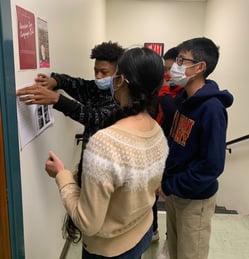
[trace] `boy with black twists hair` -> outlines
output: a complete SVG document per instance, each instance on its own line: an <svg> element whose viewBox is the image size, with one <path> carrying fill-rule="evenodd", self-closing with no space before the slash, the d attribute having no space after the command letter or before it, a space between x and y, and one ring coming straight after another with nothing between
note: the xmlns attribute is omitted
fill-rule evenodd
<svg viewBox="0 0 249 259"><path fill-rule="evenodd" d="M108 42L104 42L94 47L91 52L90 58L95 60L94 66L95 80L86 80L82 78L77 78L64 74L52 73L50 78L44 74L39 74L35 80L37 82L33 86L20 89L17 90L17 95L20 96L20 101L24 101L29 105L36 104L47 105L52 104L54 109L64 113L64 114L84 125L84 129L82 141L82 153L90 136L94 134L98 130L108 125L110 116L119 106L113 98L113 91L111 87L112 83L112 77L116 71L117 62L124 52L124 49L116 43ZM77 242L79 232L75 232L75 228L70 218L66 217L64 237L72 240L73 242ZM78 168L78 182L81 183L82 161L81 159ZM61 89L75 99L73 100L55 91Z"/></svg>
<svg viewBox="0 0 249 259"><path fill-rule="evenodd" d="M65 208L75 224L83 234L83 247L82 258L87 259L109 258L130 259L140 259L143 253L150 246L152 235L152 226L153 216L152 209L155 199L155 191L160 185L168 151L167 141L161 128L152 117L153 105L163 81L164 71L162 59L156 52L147 48L136 48L126 51L118 62L116 74L113 78L113 87L114 97L120 105L119 109L112 113L109 122L110 126L98 131L90 138L83 155L83 169L81 187L76 182L71 172L66 170L62 162L53 152L49 152L49 157L46 163L46 172L56 180Z"/></svg>
<svg viewBox="0 0 249 259"><path fill-rule="evenodd" d="M233 96L226 90L220 90L216 82L207 78L213 71L217 64L219 56L219 50L212 40L204 37L199 38L195 38L185 41L178 46L178 56L170 71L171 77L176 85L180 85L184 87L177 104L178 109L175 114L173 124L168 139L170 151L169 155L167 159L161 187L161 194L165 199L167 214L167 230L169 253L171 259L208 259L210 234L211 230L211 219L215 209L216 193L218 189L218 178L224 169L226 145L226 135L228 119L226 109L232 105L233 101Z"/></svg>

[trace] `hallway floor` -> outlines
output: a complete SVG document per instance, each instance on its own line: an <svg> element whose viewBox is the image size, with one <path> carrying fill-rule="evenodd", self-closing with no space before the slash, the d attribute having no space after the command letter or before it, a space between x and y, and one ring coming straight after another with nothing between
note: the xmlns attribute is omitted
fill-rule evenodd
<svg viewBox="0 0 249 259"><path fill-rule="evenodd" d="M214 214L212 222L212 233L210 243L210 248L209 259L249 259L249 215L245 216L238 215L234 214ZM142 259L170 259L167 255L167 245L165 240L166 238L166 212L160 211L158 213L159 230L160 236L159 242L153 244L152 243L150 247L142 257ZM81 259L81 244L77 245L71 245L67 255L66 259Z"/></svg>

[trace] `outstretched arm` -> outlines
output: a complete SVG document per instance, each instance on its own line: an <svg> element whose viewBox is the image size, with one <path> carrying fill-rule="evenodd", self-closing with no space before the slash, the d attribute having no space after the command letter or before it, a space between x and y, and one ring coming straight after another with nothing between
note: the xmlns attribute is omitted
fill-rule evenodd
<svg viewBox="0 0 249 259"><path fill-rule="evenodd" d="M36 104L43 105L48 105L55 104L58 102L60 94L51 90L49 90L49 88L44 87L39 84L34 84L33 86L25 87L17 90L16 94L19 96L19 100L26 103L28 105Z"/></svg>
<svg viewBox="0 0 249 259"><path fill-rule="evenodd" d="M96 86L94 82L94 80L86 80L82 78L77 77L73 77L69 75L56 73L52 72L50 77L45 74L41 73L37 74L37 77L34 79L36 84L38 84L41 86L50 90L55 90L53 91L60 89L64 91L73 98L78 101L82 103L85 103L91 96L96 94L96 90L98 91Z"/></svg>
<svg viewBox="0 0 249 259"><path fill-rule="evenodd" d="M37 83L32 86L23 88L17 90L17 95L21 99L19 100L24 102L28 105L36 104L43 105L53 105L53 108L61 112L65 115L87 127L91 128L93 132L108 125L108 119L113 112L119 107L111 95L110 91L99 90L96 86L93 79L89 81L79 78L74 78L67 75L52 73L51 77L49 77L44 74L38 74L36 80ZM62 89L74 98L73 99L56 92L57 89Z"/></svg>
<svg viewBox="0 0 249 259"><path fill-rule="evenodd" d="M90 102L88 104L84 104L69 98L63 95L39 85L38 83L34 85L29 87L25 87L17 90L16 94L21 99L19 100L24 102L28 105L38 104L41 105L53 105L53 108L61 112L66 116L68 116L72 119L82 124L86 127L90 127L95 131L107 125L107 120L110 116L118 107L117 103L113 99L111 96L106 96L101 99L103 100L98 100L97 105Z"/></svg>

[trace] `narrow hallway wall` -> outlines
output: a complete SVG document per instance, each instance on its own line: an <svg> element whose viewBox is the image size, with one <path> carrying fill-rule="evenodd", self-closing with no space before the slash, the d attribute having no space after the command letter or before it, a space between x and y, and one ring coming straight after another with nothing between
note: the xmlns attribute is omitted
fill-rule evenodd
<svg viewBox="0 0 249 259"><path fill-rule="evenodd" d="M249 97L248 66L249 54L248 50L249 42L249 36L247 24L249 23L249 18L248 14L249 6L249 1L245 0L209 0L207 4L205 30L205 34L215 40L220 47L220 61L213 76L219 83L221 88L230 90L234 96L234 101L233 105L229 110L229 122L227 140L229 141L249 134L249 120L244 117L249 109L248 95ZM249 150L249 140L244 141L230 146L232 150L231 154L227 153L226 165L225 170L220 179L220 190L218 196L218 200L219 204L235 210L242 214L249 214L249 190L248 186L249 176L249 162L248 158Z"/></svg>

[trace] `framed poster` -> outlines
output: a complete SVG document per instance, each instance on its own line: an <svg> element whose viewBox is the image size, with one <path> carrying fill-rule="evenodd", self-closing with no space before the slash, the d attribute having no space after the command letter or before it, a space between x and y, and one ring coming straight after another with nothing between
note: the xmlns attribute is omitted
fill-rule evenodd
<svg viewBox="0 0 249 259"><path fill-rule="evenodd" d="M35 18L34 14L18 6L16 6L18 27L18 35L19 51L19 55L20 69L36 69L37 67L36 46L35 23Z"/></svg>
<svg viewBox="0 0 249 259"><path fill-rule="evenodd" d="M49 68L50 66L49 46L48 33L48 26L47 22L38 17L37 19L38 37L39 55L39 64L40 68Z"/></svg>
<svg viewBox="0 0 249 259"><path fill-rule="evenodd" d="M164 43L144 43L144 47L146 47L153 50L161 56L163 56L164 47Z"/></svg>

